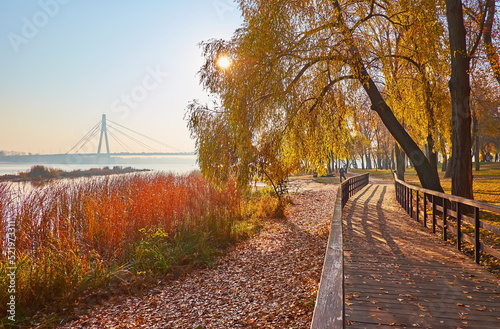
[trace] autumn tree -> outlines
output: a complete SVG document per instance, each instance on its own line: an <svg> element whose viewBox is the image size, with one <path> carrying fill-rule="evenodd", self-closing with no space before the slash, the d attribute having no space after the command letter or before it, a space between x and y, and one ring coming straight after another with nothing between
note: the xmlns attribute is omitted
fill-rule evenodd
<svg viewBox="0 0 500 329"><path fill-rule="evenodd" d="M362 165L362 169L372 169L372 165L373 143L375 135L375 129L376 113L372 112L369 104L370 102L365 93L359 95L358 104L358 109L355 113L355 131L357 143L357 152L361 160Z"/></svg>
<svg viewBox="0 0 500 329"><path fill-rule="evenodd" d="M189 104L186 115L191 133L196 139L196 145L200 167L203 175L210 181L216 184L226 182L231 178L236 178L241 188L245 188L250 180L258 178L272 186L279 200L283 201L281 197L286 192L285 187L289 175L301 165L292 161L282 153L287 151L283 148L281 128L275 123L272 129L263 130L258 136L254 136L254 142L250 143L243 133L234 129L231 125L229 116L230 112L222 108L215 103L210 106L194 101ZM282 206L282 201L278 206Z"/></svg>
<svg viewBox="0 0 500 329"><path fill-rule="evenodd" d="M245 22L230 41L214 40L204 43L205 64L201 70L201 80L205 88L221 97L222 106L228 114L225 118L234 135L243 140L235 147L249 149L255 144L256 137L276 122L284 126L282 141L286 156L308 159L308 163L321 166L328 152L345 153L341 146L350 135L348 129L358 105L350 99L351 92L360 88L365 91L375 112L412 161L424 187L442 191L437 175L419 146L397 119L380 90L381 82L372 76L384 77L376 66L378 58L369 51L374 24L381 22L396 23L399 16L396 8L392 8L391 3L372 1L346 1L341 4L337 1L256 1L239 1ZM224 54L233 58L232 68L223 74L216 66L217 59ZM239 157L245 154L241 151L237 151Z"/></svg>
<svg viewBox="0 0 500 329"><path fill-rule="evenodd" d="M480 170L480 159L486 159L489 152L497 152L500 148L500 115L499 111L500 103L500 86L492 77L492 73L485 67L484 63L479 63L478 67L472 67L471 96L472 124L472 139L474 148L475 170Z"/></svg>

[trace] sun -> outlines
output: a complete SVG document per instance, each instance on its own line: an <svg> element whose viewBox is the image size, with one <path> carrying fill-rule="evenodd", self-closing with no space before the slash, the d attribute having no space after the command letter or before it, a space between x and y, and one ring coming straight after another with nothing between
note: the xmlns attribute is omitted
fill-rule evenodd
<svg viewBox="0 0 500 329"><path fill-rule="evenodd" d="M221 56L217 61L217 64L220 68L225 69L229 68L230 67L232 63L231 59L227 56L223 55L225 56Z"/></svg>

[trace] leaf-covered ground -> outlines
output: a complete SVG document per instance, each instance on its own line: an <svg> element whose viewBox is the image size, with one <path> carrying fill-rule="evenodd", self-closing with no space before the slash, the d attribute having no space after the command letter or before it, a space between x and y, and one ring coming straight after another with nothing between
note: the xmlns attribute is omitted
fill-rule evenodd
<svg viewBox="0 0 500 329"><path fill-rule="evenodd" d="M141 296L123 297L112 299L70 323L65 324L62 328L274 328L306 328L310 326L320 276L333 208L336 186L315 183L309 178L302 178L292 181L293 203L287 208L287 219L266 219L259 234L233 248L212 267L196 271L162 285Z"/></svg>

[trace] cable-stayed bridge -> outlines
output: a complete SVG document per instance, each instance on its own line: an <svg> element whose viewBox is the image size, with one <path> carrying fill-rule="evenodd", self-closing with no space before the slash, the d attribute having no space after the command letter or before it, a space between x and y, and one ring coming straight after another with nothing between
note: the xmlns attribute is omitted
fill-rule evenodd
<svg viewBox="0 0 500 329"><path fill-rule="evenodd" d="M177 154L181 154L186 153L174 147L150 137L110 120L103 113L102 119L75 144L66 154L70 155L72 154L86 156L157 156ZM116 142L124 151L118 153L110 151L110 140ZM84 152L95 147L95 137L99 134L99 138L96 153L90 152ZM143 148L141 152L134 151L134 147L138 147Z"/></svg>
<svg viewBox="0 0 500 329"><path fill-rule="evenodd" d="M101 120L95 125L72 147L66 153L58 154L5 155L0 157L0 162L27 163L55 163L70 164L115 163L124 159L148 159L168 159L168 156L178 155L180 156L193 155L194 153L186 152L124 126L111 120L107 119L104 113ZM113 146L115 151L112 151L111 146Z"/></svg>

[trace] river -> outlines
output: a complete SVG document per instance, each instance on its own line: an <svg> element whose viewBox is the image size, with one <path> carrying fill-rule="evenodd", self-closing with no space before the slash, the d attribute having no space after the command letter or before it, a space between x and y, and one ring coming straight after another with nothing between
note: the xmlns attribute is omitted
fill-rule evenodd
<svg viewBox="0 0 500 329"><path fill-rule="evenodd" d="M87 170L93 168L100 168L117 166L126 167L131 167L137 169L144 169L157 170L181 174L190 172L199 169L195 155L174 155L163 157L155 162L155 159L148 159L149 163L126 163L128 162L121 163L105 164L107 163L97 164L75 164L33 163L0 163L0 175L12 174L16 174L20 172L27 171L34 165L41 165L52 168L59 169L66 171L81 170Z"/></svg>

